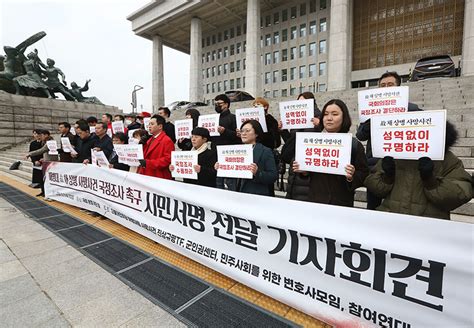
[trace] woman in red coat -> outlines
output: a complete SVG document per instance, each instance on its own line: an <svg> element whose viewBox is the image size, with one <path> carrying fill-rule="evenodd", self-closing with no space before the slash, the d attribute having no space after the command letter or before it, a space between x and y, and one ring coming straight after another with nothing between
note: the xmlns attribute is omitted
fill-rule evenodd
<svg viewBox="0 0 474 328"><path fill-rule="evenodd" d="M143 149L144 155L144 159L140 161L140 166L137 173L150 176L167 179L171 179L171 174L169 170L169 166L171 163L171 153L175 148L173 143L163 130L165 120L161 117L155 114L151 119L148 128L149 131L152 135L145 144Z"/></svg>

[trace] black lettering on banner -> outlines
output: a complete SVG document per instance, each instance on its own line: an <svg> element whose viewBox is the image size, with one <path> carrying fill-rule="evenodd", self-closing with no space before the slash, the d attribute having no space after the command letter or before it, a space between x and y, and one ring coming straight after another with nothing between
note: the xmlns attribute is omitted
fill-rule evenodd
<svg viewBox="0 0 474 328"><path fill-rule="evenodd" d="M105 195L124 200L124 193L125 195L124 187L120 185L114 184L110 182L99 180L99 190Z"/></svg>
<svg viewBox="0 0 474 328"><path fill-rule="evenodd" d="M254 250L257 250L257 245L258 229L262 229L254 221L245 219L227 214L214 211L210 211L216 214L215 220L211 223L214 228L214 236L230 242L234 242L234 232L235 234L235 244ZM221 231L220 227L225 228L225 232ZM227 237L222 235L224 232Z"/></svg>
<svg viewBox="0 0 474 328"><path fill-rule="evenodd" d="M132 204L134 204L139 205L142 200L141 199L141 190L132 188L131 187L127 187L126 190L126 198L129 199Z"/></svg>
<svg viewBox="0 0 474 328"><path fill-rule="evenodd" d="M379 313L368 308L366 308L354 302L349 302L349 312L351 315L359 317L378 325L381 327L396 328L410 328L411 324L402 321L389 316L383 313Z"/></svg>

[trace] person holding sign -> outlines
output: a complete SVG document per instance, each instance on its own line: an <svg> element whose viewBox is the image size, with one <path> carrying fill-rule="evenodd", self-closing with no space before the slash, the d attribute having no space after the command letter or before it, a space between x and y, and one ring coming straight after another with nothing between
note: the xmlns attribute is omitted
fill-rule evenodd
<svg viewBox="0 0 474 328"><path fill-rule="evenodd" d="M60 133L60 138L68 138L71 146L75 146L76 139L74 135L70 132L71 126L68 122L60 122L58 125L58 129ZM61 146L58 150L60 157L60 162L72 162L71 152L64 151L64 146L61 141Z"/></svg>
<svg viewBox="0 0 474 328"><path fill-rule="evenodd" d="M302 172L303 175L309 175L310 183L309 201L326 204L353 207L355 190L363 185L365 179L369 173L367 162L363 145L356 139L352 138L351 163L345 166L346 176L315 172ZM351 126L351 118L347 107L345 103L338 99L333 99L326 103L321 113L320 128L322 132L331 133L348 133ZM296 172L301 172L299 163L295 161L292 168Z"/></svg>
<svg viewBox="0 0 474 328"><path fill-rule="evenodd" d="M265 114L265 120L267 128L267 132L264 132L260 139L262 144L267 147L273 150L279 148L281 145L281 139L280 132L278 126L278 122L272 115L268 113L269 107L269 103L265 98L257 97L252 104L253 107L263 107Z"/></svg>
<svg viewBox="0 0 474 328"><path fill-rule="evenodd" d="M109 163L109 168L112 168L120 170L126 171L128 172L130 168L129 165L122 163L119 162L119 158L117 154L114 149L112 153L108 159ZM121 132L117 132L119 133L114 134L112 140L114 145L119 144L126 144L128 139L126 134Z"/></svg>
<svg viewBox="0 0 474 328"><path fill-rule="evenodd" d="M95 134L97 138L93 148L97 151L103 151L106 158L109 158L111 155L113 150L113 146L112 139L107 133L107 124L105 123L97 123L95 129Z"/></svg>
<svg viewBox="0 0 474 328"><path fill-rule="evenodd" d="M433 161L428 157L422 157L417 160L404 160L386 156L376 164L375 169L365 180L365 184L368 190L384 200L376 210L450 220L450 211L470 201L473 196L472 190L471 177L469 173L465 171L462 161L448 149L455 144L458 134L454 126L446 121L446 129L445 152L444 160Z"/></svg>
<svg viewBox="0 0 474 328"><path fill-rule="evenodd" d="M191 143L192 141L192 147L191 151L194 151L198 153L198 164L193 167L194 170L197 174L197 180L189 179L182 179L186 183L195 184L210 187L216 187L216 170L214 167L217 160L217 155L215 150L209 149L209 144L210 136L209 131L205 128L199 127L195 127L192 132ZM170 164L170 171L174 171L175 167Z"/></svg>
<svg viewBox="0 0 474 328"><path fill-rule="evenodd" d="M188 108L185 113L185 117L188 119L192 119L193 121L193 129L197 127L200 114L199 110L192 108ZM179 140L178 138L177 146L182 150L190 150L194 147L190 138L180 138Z"/></svg>
<svg viewBox="0 0 474 328"><path fill-rule="evenodd" d="M166 122L163 129L166 134L172 141L174 144L176 141L175 128L174 124L170 121L171 112L168 107L160 107L158 110L158 115L159 115L164 118Z"/></svg>
<svg viewBox="0 0 474 328"><path fill-rule="evenodd" d="M148 127L148 129L152 136L148 140L144 146L143 150L144 154L144 159L140 160L140 166L137 173L150 176L166 179L171 179L171 174L169 170L169 166L171 163L171 152L175 149L174 144L170 138L164 132L164 126L166 122L164 118L158 115L155 115L151 117Z"/></svg>
<svg viewBox="0 0 474 328"><path fill-rule="evenodd" d="M361 141L367 141L366 150L366 155L368 162L369 168L372 169L376 164L379 159L373 157L372 153L371 142L371 128L370 119L360 124L357 130L356 137ZM397 72L385 72L378 80L378 88L395 87L401 85L401 78ZM367 209L371 209L373 210L381 204L382 199L377 197L369 191L367 191ZM421 109L415 104L409 102L408 105L407 111L421 111Z"/></svg>
<svg viewBox="0 0 474 328"><path fill-rule="evenodd" d="M76 148L77 154L70 154L73 158L73 162L78 163L82 163L86 164L91 162L91 152L92 148L94 148L98 138L95 134L91 134L89 129L91 129L86 121L78 121L76 124L76 133L79 137Z"/></svg>
<svg viewBox="0 0 474 328"><path fill-rule="evenodd" d="M260 143L259 139L262 134L263 136L263 130L259 122L255 120L249 120L244 122L240 128L241 138L243 143L253 145L253 155L254 163L251 164L252 179L238 179L237 184L237 191L245 193L269 196L271 196L275 181L278 179L278 174L273 154L271 150ZM216 163L215 168L219 169L219 163Z"/></svg>

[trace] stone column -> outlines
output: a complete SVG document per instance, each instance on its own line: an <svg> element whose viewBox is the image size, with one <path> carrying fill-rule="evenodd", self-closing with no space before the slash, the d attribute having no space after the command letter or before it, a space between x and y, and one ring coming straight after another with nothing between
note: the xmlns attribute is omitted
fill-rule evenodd
<svg viewBox="0 0 474 328"><path fill-rule="evenodd" d="M162 38L158 35L153 35L153 49L152 72L152 111L157 111L160 106L164 106L164 86L163 63L163 45Z"/></svg>
<svg viewBox="0 0 474 328"><path fill-rule="evenodd" d="M352 65L351 60L352 46L350 45L351 35L351 0L332 0L331 3L330 13L329 36L328 69L328 91L341 90L347 89L350 85L350 74Z"/></svg>
<svg viewBox="0 0 474 328"><path fill-rule="evenodd" d="M193 102L198 101L203 101L202 74L202 44L201 46L202 34L201 19L196 17L191 19L190 40L190 82L189 97L189 101Z"/></svg>
<svg viewBox="0 0 474 328"><path fill-rule="evenodd" d="M463 43L462 54L462 61L461 72L463 76L470 76L474 75L474 11L474 0L465 0L464 17Z"/></svg>
<svg viewBox="0 0 474 328"><path fill-rule="evenodd" d="M246 85L245 90L255 97L262 96L262 83L260 59L260 0L247 0L247 21L246 44L246 72L245 70Z"/></svg>

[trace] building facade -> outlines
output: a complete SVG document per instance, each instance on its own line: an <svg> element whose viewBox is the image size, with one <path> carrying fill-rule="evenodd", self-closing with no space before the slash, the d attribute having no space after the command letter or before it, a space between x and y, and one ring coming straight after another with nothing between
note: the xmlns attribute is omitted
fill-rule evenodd
<svg viewBox="0 0 474 328"><path fill-rule="evenodd" d="M274 98L294 96L304 91L321 92L328 90L341 90L373 84L382 73L388 70L396 70L406 77L418 59L428 56L446 54L451 55L456 62L461 60L462 72L465 76L474 74L474 35L473 27L474 11L472 0L316 0L294 1L249 0L180 0L174 1L156 0L129 16L133 30L137 35L153 40L153 106L163 105L163 64L162 49L164 45L190 54L190 100L210 102L216 95L231 90L244 90L255 96Z"/></svg>

